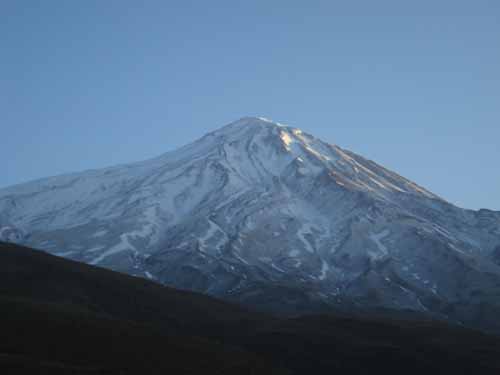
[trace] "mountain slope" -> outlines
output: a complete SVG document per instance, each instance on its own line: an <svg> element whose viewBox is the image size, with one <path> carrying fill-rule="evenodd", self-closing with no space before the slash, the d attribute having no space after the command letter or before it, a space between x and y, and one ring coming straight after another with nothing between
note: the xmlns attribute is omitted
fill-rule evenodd
<svg viewBox="0 0 500 375"><path fill-rule="evenodd" d="M333 307L340 309L383 309L410 310L478 327L500 330L497 316L500 311L500 213L486 210L475 211L460 209L412 182L360 156L295 129L258 118L243 118L177 150L148 161L44 179L0 190L0 236L7 240L41 248L53 254L155 280L168 285L196 291L272 311L288 314L325 311Z"/></svg>
<svg viewBox="0 0 500 375"><path fill-rule="evenodd" d="M287 373L251 352L220 341L220 334L226 328L233 328L247 320L257 321L260 316L202 295L173 290L145 280L70 261L26 248L0 243L0 300L2 340L0 344L0 373L16 374L160 374L171 373L182 374Z"/></svg>
<svg viewBox="0 0 500 375"><path fill-rule="evenodd" d="M1 312L0 372L11 374L165 374L294 374L329 373L335 370L343 374L360 374L368 370L388 374L457 373L497 374L500 369L500 338L432 321L349 318L336 315L308 316L295 319L277 318L254 312L199 294L176 290L145 280L67 260L15 245L0 243L0 306Z"/></svg>

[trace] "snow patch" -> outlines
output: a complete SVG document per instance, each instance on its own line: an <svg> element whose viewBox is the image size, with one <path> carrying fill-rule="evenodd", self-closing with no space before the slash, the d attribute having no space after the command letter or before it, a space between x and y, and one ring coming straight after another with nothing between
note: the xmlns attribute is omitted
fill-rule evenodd
<svg viewBox="0 0 500 375"><path fill-rule="evenodd" d="M368 252L375 258L380 258L388 254L388 251L386 247L381 241L383 239L389 235L390 231L386 229L379 233L370 233L369 237L376 245L379 251L378 255L372 252Z"/></svg>
<svg viewBox="0 0 500 375"><path fill-rule="evenodd" d="M233 252L233 254L236 258L242 262L247 265L249 265L249 263L236 252Z"/></svg>
<svg viewBox="0 0 500 375"><path fill-rule="evenodd" d="M208 248L207 242L217 234L219 234L219 238L220 237L213 247L217 250L225 244L228 240L227 235L218 224L217 224L210 219L208 219L209 227L206 233L203 237L199 238L200 245L203 249Z"/></svg>
<svg viewBox="0 0 500 375"><path fill-rule="evenodd" d="M65 252L55 253L56 256L63 257L67 257L73 254L77 253L77 251L67 251Z"/></svg>
<svg viewBox="0 0 500 375"><path fill-rule="evenodd" d="M285 273L286 271L277 266L275 263L271 263L271 267L276 270L280 272Z"/></svg>
<svg viewBox="0 0 500 375"><path fill-rule="evenodd" d="M101 237L107 234L109 232L106 230L100 230L96 232L91 236L95 238Z"/></svg>
<svg viewBox="0 0 500 375"><path fill-rule="evenodd" d="M314 253L314 249L308 239L306 239L305 235L308 234L312 234L311 228L313 227L308 223L306 223L302 225L302 226L299 230L297 234L297 235L303 243L305 245L305 249L310 253Z"/></svg>
<svg viewBox="0 0 500 375"><path fill-rule="evenodd" d="M134 250L134 248L130 243L128 238L128 234L124 234L120 235L120 243L112 247L106 251L89 262L89 264L94 265L98 264L100 262L106 258L114 254L129 250Z"/></svg>
<svg viewBox="0 0 500 375"><path fill-rule="evenodd" d="M324 260L322 260L321 275L320 273L319 279L322 280L326 279L327 274L330 268L330 267L326 261Z"/></svg>
<svg viewBox="0 0 500 375"><path fill-rule="evenodd" d="M84 250L85 253L94 252L100 251L101 250L105 248L105 246L101 245L100 246L96 246L89 249Z"/></svg>

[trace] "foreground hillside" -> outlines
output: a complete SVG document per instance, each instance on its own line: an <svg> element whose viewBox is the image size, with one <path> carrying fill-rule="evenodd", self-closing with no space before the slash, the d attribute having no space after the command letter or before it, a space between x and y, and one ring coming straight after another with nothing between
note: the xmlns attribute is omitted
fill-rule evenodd
<svg viewBox="0 0 500 375"><path fill-rule="evenodd" d="M500 369L500 338L437 322L409 320L385 320L335 315L305 316L293 319L284 319L253 312L203 295L171 289L149 281L70 261L16 245L0 243L0 333L0 372L11 374L158 374L162 373L189 374L310 374L337 370L344 374L355 374L370 371L399 374L446 373L460 374L479 373L498 373Z"/></svg>

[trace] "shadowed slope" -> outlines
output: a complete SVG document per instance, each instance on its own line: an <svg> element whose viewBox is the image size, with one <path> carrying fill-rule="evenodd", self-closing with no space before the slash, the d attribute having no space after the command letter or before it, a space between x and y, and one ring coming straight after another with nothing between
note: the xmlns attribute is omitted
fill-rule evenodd
<svg viewBox="0 0 500 375"><path fill-rule="evenodd" d="M421 374L425 372L463 374L472 372L486 374L500 371L500 339L477 332L432 321L386 320L329 315L307 316L291 319L280 319L254 312L198 294L170 289L149 281L66 260L14 245L0 243L0 329L3 339L0 344L0 371L16 374L137 374L175 373L180 374L281 374L307 374L337 370L343 374L358 374L368 370L390 374Z"/></svg>

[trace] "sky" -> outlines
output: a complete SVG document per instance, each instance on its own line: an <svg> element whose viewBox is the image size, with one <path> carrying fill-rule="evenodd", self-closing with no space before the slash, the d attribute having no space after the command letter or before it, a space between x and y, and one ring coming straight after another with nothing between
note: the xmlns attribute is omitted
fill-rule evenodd
<svg viewBox="0 0 500 375"><path fill-rule="evenodd" d="M4 0L0 2L0 156L3 167L0 176L0 188L41 177L147 159L175 149L243 116L260 116L293 126L378 162L461 207L500 209L500 2L481 0L278 1L187 1L114 1Z"/></svg>

